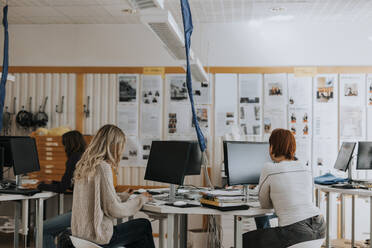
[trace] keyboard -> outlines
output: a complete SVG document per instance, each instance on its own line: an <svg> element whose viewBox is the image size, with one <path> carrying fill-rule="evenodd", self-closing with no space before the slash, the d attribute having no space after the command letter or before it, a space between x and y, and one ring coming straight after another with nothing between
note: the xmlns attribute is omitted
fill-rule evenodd
<svg viewBox="0 0 372 248"><path fill-rule="evenodd" d="M19 194L24 195L31 196L35 194L40 193L41 191L37 189L0 189L0 194Z"/></svg>

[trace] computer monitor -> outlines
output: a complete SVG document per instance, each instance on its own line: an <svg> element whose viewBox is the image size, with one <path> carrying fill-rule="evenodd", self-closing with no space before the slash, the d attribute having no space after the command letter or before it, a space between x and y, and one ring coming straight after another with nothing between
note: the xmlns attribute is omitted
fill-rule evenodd
<svg viewBox="0 0 372 248"><path fill-rule="evenodd" d="M17 138L10 138L11 157L12 156L14 175L21 175L40 170L38 155L36 147L36 143L34 139L30 137L21 137Z"/></svg>
<svg viewBox="0 0 372 248"><path fill-rule="evenodd" d="M189 162L189 158L191 151L191 142L179 141L153 141L152 143L146 170L145 175L145 180L149 180L153 181L166 183L179 185L183 185L184 177L186 173Z"/></svg>
<svg viewBox="0 0 372 248"><path fill-rule="evenodd" d="M356 144L355 142L343 142L340 149L335 163L334 168L345 172L348 170L350 162L351 162L353 153L355 148Z"/></svg>
<svg viewBox="0 0 372 248"><path fill-rule="evenodd" d="M262 142L250 142L228 141L224 141L223 148L224 146L224 157L225 171L227 178L228 185L243 185L258 184L261 172L263 167L266 162L270 162L271 160L269 152L269 144Z"/></svg>
<svg viewBox="0 0 372 248"><path fill-rule="evenodd" d="M358 146L357 163L356 169L361 170L368 170L372 169L372 142L358 142Z"/></svg>
<svg viewBox="0 0 372 248"><path fill-rule="evenodd" d="M202 159L202 153L200 149L199 143L196 141L185 141L190 143L190 154L188 159L188 163L186 167L186 171L185 174L186 176L193 175L200 175L201 171Z"/></svg>

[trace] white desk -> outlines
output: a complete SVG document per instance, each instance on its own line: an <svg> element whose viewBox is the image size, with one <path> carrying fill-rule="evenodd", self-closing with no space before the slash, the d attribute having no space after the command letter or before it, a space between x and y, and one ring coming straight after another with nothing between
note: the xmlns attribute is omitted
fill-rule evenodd
<svg viewBox="0 0 372 248"><path fill-rule="evenodd" d="M158 206L147 204L145 204L141 211L145 212L151 215L159 216L159 247L163 248L165 243L164 223L165 219L168 219L167 228L167 248L178 248L178 242L176 242L180 236L180 248L187 248L187 218L188 214L199 215L227 215L234 216L234 223L235 221L234 230L234 234L236 229L236 221L238 216L255 217L261 216L273 213L273 210L257 208L252 207L248 210L230 211L221 211L213 209L201 207L181 208L163 205ZM237 241L235 236L234 241L235 245ZM180 217L180 224L178 227L179 221Z"/></svg>
<svg viewBox="0 0 372 248"><path fill-rule="evenodd" d="M29 196L14 194L0 194L0 202L14 201L16 206L15 209L15 215L14 219L15 223L14 242L14 247L16 248L20 247L18 246L19 240L18 241L19 228L19 222L21 203L22 203L24 208L28 206L28 201L34 198L37 202L36 207L36 248L42 248L43 238L43 218L44 204L44 200L52 197L57 194L50 192L44 192ZM22 218L28 217L28 214L24 210ZM27 228L27 224L26 226L25 228Z"/></svg>
<svg viewBox="0 0 372 248"><path fill-rule="evenodd" d="M372 238L372 190L356 189L344 189L334 188L330 186L319 185L315 185L317 192L317 206L319 203L319 198L320 196L319 191L325 192L326 196L326 220L327 224L326 237L326 247L329 248L330 246L330 241L329 232L331 223L330 222L330 217L331 211L330 207L331 201L330 193L339 193L341 196L341 235L344 239L345 232L344 225L345 227L344 216L344 202L343 195L352 195L352 229L351 247L354 247L355 239L355 196L366 197L370 198L370 238ZM370 247L372 248L372 242L370 242Z"/></svg>

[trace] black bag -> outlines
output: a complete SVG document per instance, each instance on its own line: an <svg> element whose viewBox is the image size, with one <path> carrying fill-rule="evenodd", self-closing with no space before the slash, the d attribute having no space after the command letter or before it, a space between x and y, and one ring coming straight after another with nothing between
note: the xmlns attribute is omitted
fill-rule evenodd
<svg viewBox="0 0 372 248"><path fill-rule="evenodd" d="M75 248L71 241L70 237L72 234L70 229L68 229L64 231L58 236L58 240L57 247L60 248Z"/></svg>

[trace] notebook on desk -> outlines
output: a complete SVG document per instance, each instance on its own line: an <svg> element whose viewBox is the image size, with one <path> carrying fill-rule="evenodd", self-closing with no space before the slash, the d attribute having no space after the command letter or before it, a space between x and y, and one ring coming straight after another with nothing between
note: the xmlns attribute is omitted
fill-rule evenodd
<svg viewBox="0 0 372 248"><path fill-rule="evenodd" d="M35 194L40 193L41 191L37 189L0 189L0 194L18 194L22 195L31 196Z"/></svg>

